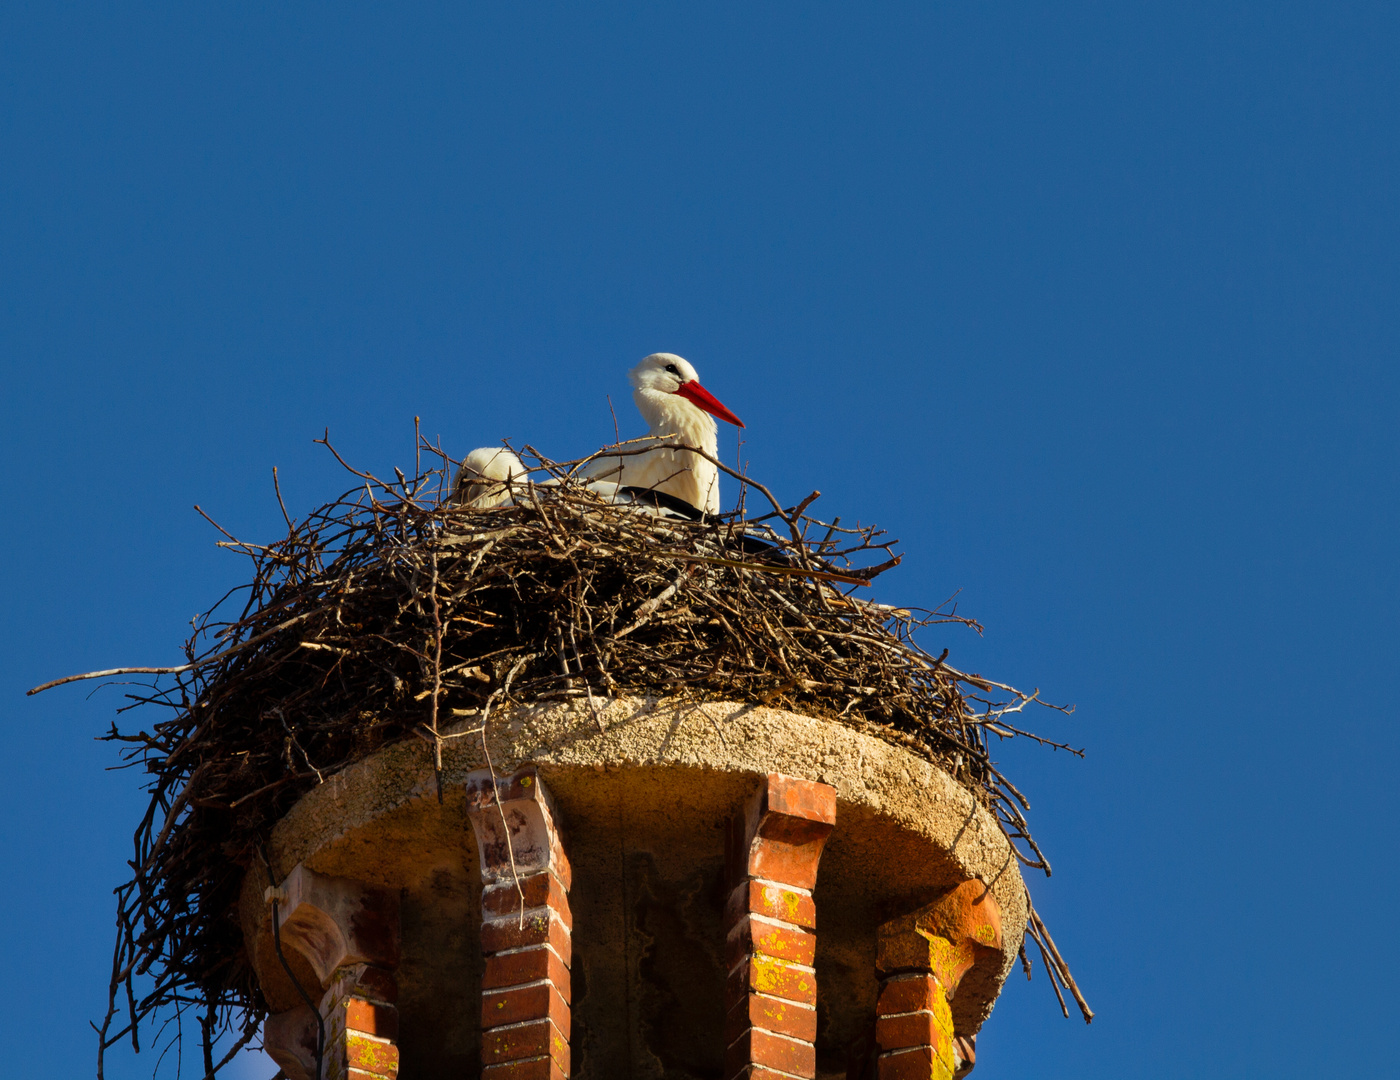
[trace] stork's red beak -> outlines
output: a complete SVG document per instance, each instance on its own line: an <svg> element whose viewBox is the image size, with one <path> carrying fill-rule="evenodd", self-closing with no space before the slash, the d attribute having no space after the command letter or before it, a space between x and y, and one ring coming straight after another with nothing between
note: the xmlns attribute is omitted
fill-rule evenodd
<svg viewBox="0 0 1400 1080"><path fill-rule="evenodd" d="M718 418L741 428L745 427L742 421L697 381L692 380L681 384L675 392L685 398L704 411Z"/></svg>

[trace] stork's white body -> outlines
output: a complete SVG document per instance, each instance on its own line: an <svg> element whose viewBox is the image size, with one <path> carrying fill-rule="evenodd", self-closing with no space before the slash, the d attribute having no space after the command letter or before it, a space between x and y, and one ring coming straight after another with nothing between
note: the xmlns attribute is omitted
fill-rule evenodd
<svg viewBox="0 0 1400 1080"><path fill-rule="evenodd" d="M650 355L629 372L634 401L650 429L646 436L627 444L628 455L604 455L588 463L578 473L600 492L615 498L623 488L649 489L671 495L709 514L719 513L719 471L714 462L688 449L661 449L664 445L690 447L717 458L716 416L742 427L742 422L701 386L694 368L682 358L665 352ZM455 485L458 498L472 506L492 506L511 498L512 482L525 474L518 457L501 447L476 449L464 461Z"/></svg>

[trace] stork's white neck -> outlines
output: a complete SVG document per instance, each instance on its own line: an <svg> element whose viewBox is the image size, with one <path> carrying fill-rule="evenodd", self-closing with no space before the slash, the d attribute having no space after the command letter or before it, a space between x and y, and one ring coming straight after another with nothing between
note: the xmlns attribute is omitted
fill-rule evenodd
<svg viewBox="0 0 1400 1080"><path fill-rule="evenodd" d="M631 459L612 459L621 465L612 467L623 484L653 488L673 495L711 514L719 512L718 468L711 462L687 451L658 449ZM650 429L648 435L657 442L680 443L717 457L717 432L715 420L680 395L650 388L639 388L634 391L634 401Z"/></svg>
<svg viewBox="0 0 1400 1080"><path fill-rule="evenodd" d="M712 417L678 394L647 388L634 389L634 401L650 428L649 435L668 441L674 441L703 450L713 456L717 454L717 425Z"/></svg>

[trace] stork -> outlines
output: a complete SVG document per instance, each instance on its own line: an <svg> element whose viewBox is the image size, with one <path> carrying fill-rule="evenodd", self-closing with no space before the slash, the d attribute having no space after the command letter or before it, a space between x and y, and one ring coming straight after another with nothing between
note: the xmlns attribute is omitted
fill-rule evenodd
<svg viewBox="0 0 1400 1080"><path fill-rule="evenodd" d="M717 456L717 427L713 416L742 428L744 423L703 387L693 366L675 354L657 353L648 356L629 372L634 401L650 428L646 436L631 443L639 453L599 456L582 468L578 475L591 482L588 486L617 501L632 501L628 488L670 496L706 514L719 513L718 466L691 450L662 448L676 444L697 449L713 458ZM481 448L468 455L459 471L455 486L456 498L473 507L495 506L509 499L512 486L522 481L526 471L516 455L503 448Z"/></svg>
<svg viewBox="0 0 1400 1080"><path fill-rule="evenodd" d="M678 444L699 449L713 458L717 456L717 427L714 416L743 429L744 423L701 385L694 367L678 355L657 352L646 357L629 372L635 404L650 428L647 436L635 442L635 447L658 446L630 456L603 456L589 463L580 473L590 478L614 480L620 487L641 489L671 495L706 513L719 513L718 467L712 461L686 450L658 448L664 444Z"/></svg>
<svg viewBox="0 0 1400 1080"><path fill-rule="evenodd" d="M517 455L506 447L486 447L473 450L463 459L454 484L454 498L471 507L485 509L503 504L511 499L516 488L521 490L528 482L527 471Z"/></svg>

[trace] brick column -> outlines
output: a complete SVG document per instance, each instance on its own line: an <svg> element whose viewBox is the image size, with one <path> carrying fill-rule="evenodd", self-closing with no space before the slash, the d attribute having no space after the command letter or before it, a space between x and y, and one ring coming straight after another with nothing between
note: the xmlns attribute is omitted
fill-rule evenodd
<svg viewBox="0 0 1400 1080"><path fill-rule="evenodd" d="M398 903L395 895L345 879L316 874L299 864L278 888L266 890L268 902L275 901L283 955L303 971L312 971L315 982L301 987L318 1005L325 1033L320 1080L397 1080L398 1066L395 968L399 957ZM290 1080L317 1080L318 1013L305 1004L268 1017L264 1029L264 1047ZM264 968L269 962L262 949Z"/></svg>
<svg viewBox="0 0 1400 1080"><path fill-rule="evenodd" d="M397 1080L399 1060L396 1043L398 1034L397 987L391 972L368 965L339 969L321 1004L322 1015L326 1018L326 1041L336 1052L327 1056L326 1080Z"/></svg>
<svg viewBox="0 0 1400 1080"><path fill-rule="evenodd" d="M835 823L835 789L825 784L771 773L764 779L741 815L732 822L727 855L732 889L726 907L727 1000L725 1080L781 1080L815 1077L816 991L814 964L816 915L812 894L822 849Z"/></svg>
<svg viewBox="0 0 1400 1080"><path fill-rule="evenodd" d="M481 945L486 960L481 1007L483 1080L566 1080L570 1072L570 979L572 918L568 902L571 872L562 844L552 799L532 766L494 781L486 769L470 774L466 786L468 811L478 845L483 883Z"/></svg>
<svg viewBox="0 0 1400 1080"><path fill-rule="evenodd" d="M1001 944L1001 918L998 904L981 881L967 880L931 904L881 925L878 932L877 972L882 981L877 1004L876 1039L879 1047L878 1080L949 1080L969 1074L974 1063L975 1037L956 1037L948 1002L965 974L982 955L995 955Z"/></svg>

